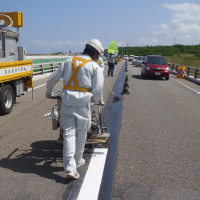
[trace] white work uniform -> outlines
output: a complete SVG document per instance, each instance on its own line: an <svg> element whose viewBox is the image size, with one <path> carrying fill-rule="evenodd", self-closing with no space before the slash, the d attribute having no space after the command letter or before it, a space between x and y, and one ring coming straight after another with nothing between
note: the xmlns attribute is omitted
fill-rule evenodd
<svg viewBox="0 0 200 200"><path fill-rule="evenodd" d="M91 97L97 102L101 100L101 94L103 87L103 83L104 77L102 71L96 62L90 61L82 66L79 70L75 79L71 83L72 89L64 89L62 92L62 101L60 114L61 114L60 124L62 129L64 130L63 156L64 170L68 172L77 172L77 165L81 165L84 148L85 143L87 136L87 132L90 128L91 124L91 107L90 109ZM62 64L50 77L47 83L47 90L46 95L51 95L53 88L58 81L63 77L63 83L65 87L69 83L71 78L74 74L72 65L73 63L73 59L69 59ZM76 69L85 60L92 59L87 55L81 55L77 61L76 59ZM79 87L83 89L91 90L86 92L84 91L72 90L76 86L75 81L77 80Z"/></svg>
<svg viewBox="0 0 200 200"><path fill-rule="evenodd" d="M94 61L98 63L97 64L101 67L100 68L102 71L103 73L104 69L104 62L102 58L100 56L99 58ZM103 99L103 91L102 89L101 98L100 102L101 102L105 101ZM103 82L104 85L104 80L102 80Z"/></svg>
<svg viewBox="0 0 200 200"><path fill-rule="evenodd" d="M95 60L100 67L101 67L102 71L104 71L104 62L102 58L100 56L98 60Z"/></svg>

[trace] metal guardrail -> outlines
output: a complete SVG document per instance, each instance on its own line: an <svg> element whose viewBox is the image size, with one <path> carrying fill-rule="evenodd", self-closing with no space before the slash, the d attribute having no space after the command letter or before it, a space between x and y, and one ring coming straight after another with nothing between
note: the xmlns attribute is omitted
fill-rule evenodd
<svg viewBox="0 0 200 200"><path fill-rule="evenodd" d="M177 74L179 65L180 67L184 67L186 68L185 73L186 77L185 75L185 78L194 82L198 84L200 84L200 68L193 67L189 66L181 65L173 63L172 63L168 66L170 67L171 73L173 73Z"/></svg>
<svg viewBox="0 0 200 200"><path fill-rule="evenodd" d="M171 63L170 65L170 69L176 72L178 71L178 66L185 67L186 67L186 71L185 72L187 76L193 76L193 78L200 78L200 68L193 67L189 66L182 65Z"/></svg>
<svg viewBox="0 0 200 200"><path fill-rule="evenodd" d="M37 75L41 74L39 75L46 73L53 72L58 68L60 67L61 63L65 61L67 59L71 57L72 56L68 56L65 60L61 61L53 62L44 62L44 61L40 63L34 64L33 65L33 72L34 70L33 74L35 75ZM103 59L106 65L107 62L107 58L106 57ZM47 59L50 60L55 60L53 59L49 58L51 59ZM37 60L39 59L34 59ZM41 58L40 60L42 60Z"/></svg>
<svg viewBox="0 0 200 200"><path fill-rule="evenodd" d="M35 75L42 74L46 73L53 72L58 68L59 68L61 64L63 61L59 62L53 62L47 63L33 64L33 74Z"/></svg>

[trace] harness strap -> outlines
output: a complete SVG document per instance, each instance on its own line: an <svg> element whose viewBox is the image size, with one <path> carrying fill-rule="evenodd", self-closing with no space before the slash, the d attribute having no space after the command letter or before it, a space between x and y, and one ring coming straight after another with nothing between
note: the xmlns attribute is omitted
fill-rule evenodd
<svg viewBox="0 0 200 200"><path fill-rule="evenodd" d="M86 92L90 92L90 89L81 87L79 87L78 78L77 80L77 75L81 67L87 63L92 61L91 59L87 60L83 59L79 57L74 56L73 58L72 65L73 74L69 81L68 82L66 86L65 85L63 89L66 90L74 90ZM82 61L82 62L76 69L76 60ZM76 86L71 86L72 81L74 81L74 85Z"/></svg>

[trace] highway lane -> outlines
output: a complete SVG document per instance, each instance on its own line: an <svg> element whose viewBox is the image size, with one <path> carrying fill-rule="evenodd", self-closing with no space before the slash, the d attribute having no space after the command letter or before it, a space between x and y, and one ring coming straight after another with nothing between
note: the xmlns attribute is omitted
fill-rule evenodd
<svg viewBox="0 0 200 200"><path fill-rule="evenodd" d="M0 123L1 127L0 136L0 189L0 199L8 200L17 199L59 199L63 197L63 193L66 193L66 188L71 185L71 181L65 179L66 175L63 171L62 156L62 146L54 143L58 136L56 131L51 130L51 118L44 118L44 114L50 112L52 107L56 103L54 100L46 99L45 95L46 89L45 83L47 82L48 76L41 79L34 80L34 88L33 101L31 91L17 99L17 103L10 114L5 116L0 116ZM106 64L104 73L105 77L112 88L123 65L121 61L115 68L115 77L107 77L107 71L108 67ZM110 93L109 88L105 85L104 90L104 99L107 103ZM62 88L62 82L59 82L55 88Z"/></svg>
<svg viewBox="0 0 200 200"><path fill-rule="evenodd" d="M129 68L128 76L130 91L130 95L124 95L123 106L122 127L119 136L118 155L113 196L112 200L148 200L173 200L177 199L186 200L200 200L200 137L200 109L199 105L200 99L200 86L183 79L178 79L172 74L169 81L158 79L148 79L144 80L140 75L140 68L136 68L129 64Z"/></svg>
<svg viewBox="0 0 200 200"><path fill-rule="evenodd" d="M182 79L177 79L173 74L169 81L149 79L143 80L140 76L140 68L135 68L130 65L127 74L129 79L130 91L130 95L123 95L123 111L122 126L119 138L118 157L113 195L113 200L130 199L192 199L199 199L199 163L200 159L199 138L199 101L200 95L196 92L200 91L199 86L195 84ZM58 199L63 198L67 192L67 187L71 186L71 182L67 181L63 172L62 157L62 146L56 144L57 134L51 130L51 118L43 118L44 114L50 111L55 102L45 98L47 76L46 78L34 80L34 98L32 101L32 93L29 92L17 99L17 104L10 115L4 116L0 116L0 121L1 127L0 138L0 199ZM107 77L107 66L105 66L104 76L112 88L123 63L119 63L115 70L115 77ZM109 88L105 84L104 92L106 103L110 94ZM57 86L61 88L61 82Z"/></svg>

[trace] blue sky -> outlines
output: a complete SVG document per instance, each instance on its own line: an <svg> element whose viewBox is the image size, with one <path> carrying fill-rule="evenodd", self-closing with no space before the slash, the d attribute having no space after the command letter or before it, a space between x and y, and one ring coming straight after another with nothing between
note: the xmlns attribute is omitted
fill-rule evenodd
<svg viewBox="0 0 200 200"><path fill-rule="evenodd" d="M24 27L20 29L20 45L25 47L28 54L41 53L54 53L59 51L68 52L80 52L83 50L85 43L91 39L98 38L106 49L113 40L117 40L119 46L142 46L151 45L149 46L162 45L185 44L185 45L200 44L200 0L189 0L185 1L181 0L105 0L36 0L11 0L1 2L1 12L6 12L19 11L24 13Z"/></svg>

